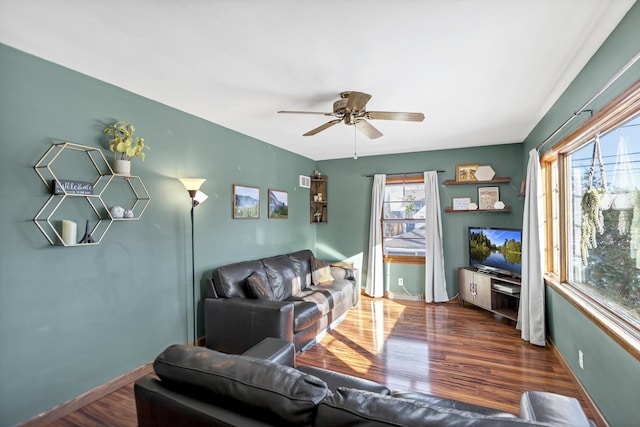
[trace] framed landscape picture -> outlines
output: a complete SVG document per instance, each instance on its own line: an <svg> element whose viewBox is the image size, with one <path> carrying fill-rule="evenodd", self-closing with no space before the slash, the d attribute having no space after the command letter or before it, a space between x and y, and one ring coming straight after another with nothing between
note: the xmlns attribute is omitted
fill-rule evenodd
<svg viewBox="0 0 640 427"><path fill-rule="evenodd" d="M257 187L239 185L233 184L233 219L256 219L260 217L260 189Z"/></svg>
<svg viewBox="0 0 640 427"><path fill-rule="evenodd" d="M269 205L268 218L280 219L284 219L288 218L288 192L284 191L268 189Z"/></svg>
<svg viewBox="0 0 640 427"><path fill-rule="evenodd" d="M480 163L473 163L469 164L456 164L456 181L460 182L471 181L476 181L477 179L475 176L475 171L480 167Z"/></svg>

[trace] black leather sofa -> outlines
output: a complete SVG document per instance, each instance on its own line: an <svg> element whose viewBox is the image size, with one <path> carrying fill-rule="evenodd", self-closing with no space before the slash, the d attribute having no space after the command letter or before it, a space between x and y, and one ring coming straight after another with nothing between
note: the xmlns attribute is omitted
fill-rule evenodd
<svg viewBox="0 0 640 427"><path fill-rule="evenodd" d="M227 353L240 354L267 337L280 338L294 343L296 350L300 351L316 342L317 337L343 319L350 307L357 305L360 291L352 269L324 266L325 270L330 271L329 281L320 283L312 278L316 264L321 264L310 250L302 250L293 253L255 260L235 263L214 268L206 277L207 288L204 309L206 344L208 348ZM256 291L262 285L264 289Z"/></svg>
<svg viewBox="0 0 640 427"><path fill-rule="evenodd" d="M592 426L576 399L546 392L525 392L521 399L520 416L492 409L416 392L391 391L382 385L367 380L313 367L303 366L293 368L294 350L292 343L269 337L243 355L229 355L204 348L179 345L169 347L155 359L154 368L157 377L150 375L137 381L134 387L139 427L212 426L389 426L465 426L569 426L573 427Z"/></svg>

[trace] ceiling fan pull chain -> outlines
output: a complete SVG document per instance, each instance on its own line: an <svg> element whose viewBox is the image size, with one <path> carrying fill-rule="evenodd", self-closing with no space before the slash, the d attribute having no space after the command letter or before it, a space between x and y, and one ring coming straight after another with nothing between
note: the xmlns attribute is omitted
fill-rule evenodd
<svg viewBox="0 0 640 427"><path fill-rule="evenodd" d="M356 127L355 125L353 126L354 132L354 160L357 160L357 136Z"/></svg>

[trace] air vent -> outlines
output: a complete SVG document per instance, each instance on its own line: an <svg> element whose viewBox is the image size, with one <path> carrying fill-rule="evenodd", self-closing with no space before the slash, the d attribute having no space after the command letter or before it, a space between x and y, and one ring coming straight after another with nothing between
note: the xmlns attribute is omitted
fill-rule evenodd
<svg viewBox="0 0 640 427"><path fill-rule="evenodd" d="M302 188L310 188L311 181L309 176L301 175L299 177L299 186Z"/></svg>

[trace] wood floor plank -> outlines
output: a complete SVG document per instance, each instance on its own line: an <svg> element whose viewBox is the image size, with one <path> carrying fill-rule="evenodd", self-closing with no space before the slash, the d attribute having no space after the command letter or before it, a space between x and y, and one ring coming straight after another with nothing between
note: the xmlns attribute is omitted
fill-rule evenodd
<svg viewBox="0 0 640 427"><path fill-rule="evenodd" d="M395 389L424 392L494 408L518 414L521 394L527 390L543 390L577 397L589 417L593 417L571 376L551 349L534 346L522 341L512 322L472 306L463 307L456 301L443 304L427 304L420 302L363 298L358 307L352 309L344 320L335 330L328 332L321 342L297 356L297 363L325 368L377 381ZM53 423L53 427L102 426L133 427L137 425L132 383L115 392Z"/></svg>

